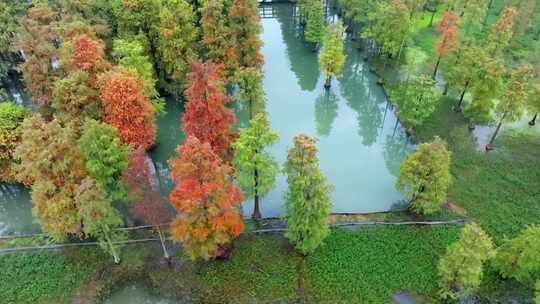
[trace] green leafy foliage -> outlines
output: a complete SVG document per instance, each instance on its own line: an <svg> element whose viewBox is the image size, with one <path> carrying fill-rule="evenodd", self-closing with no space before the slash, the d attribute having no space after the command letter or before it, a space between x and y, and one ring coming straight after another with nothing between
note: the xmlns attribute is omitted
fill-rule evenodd
<svg viewBox="0 0 540 304"><path fill-rule="evenodd" d="M245 129L241 129L239 137L233 145L235 154L234 163L237 170L237 180L247 197L254 197L256 206L254 210L258 210L258 200L269 192L274 186L276 181L276 177L279 172L279 167L277 161L265 150L269 146L278 142L279 138L278 134L274 133L271 129L267 114L265 112L256 114L250 123L250 127ZM253 216L256 217L255 211Z"/></svg>
<svg viewBox="0 0 540 304"><path fill-rule="evenodd" d="M535 287L536 287L535 300L535 304L540 304L540 279L538 282L537 280Z"/></svg>
<svg viewBox="0 0 540 304"><path fill-rule="evenodd" d="M325 86L329 88L332 77L340 77L343 65L345 61L343 35L344 32L342 22L338 20L336 23L328 26L325 35L323 42L323 48L319 58L319 66L325 75L326 79Z"/></svg>
<svg viewBox="0 0 540 304"><path fill-rule="evenodd" d="M306 41L316 44L322 43L324 37L325 27L325 23L322 0L315 0L308 9L307 20L304 34Z"/></svg>
<svg viewBox="0 0 540 304"><path fill-rule="evenodd" d="M165 114L165 101L159 94L156 88L156 83L157 81L154 76L154 72L151 59L145 54L143 45L139 41L135 40L118 39L114 41L114 54L117 58L119 64L127 69L131 69L138 73L145 85L145 92L152 102L156 115Z"/></svg>
<svg viewBox="0 0 540 304"><path fill-rule="evenodd" d="M391 1L382 1L378 2L376 9L370 12L368 18L371 23L371 27L363 34L367 37L375 39L382 48L384 53L392 57L399 56L410 33L410 27L411 25L409 8L406 5L402 0L395 0Z"/></svg>
<svg viewBox="0 0 540 304"><path fill-rule="evenodd" d="M530 226L522 231L516 238L505 241L498 250L493 262L494 267L498 269L501 275L505 278L513 278L524 284L532 284L534 280L540 278L540 226Z"/></svg>
<svg viewBox="0 0 540 304"><path fill-rule="evenodd" d="M315 250L329 234L329 228L326 222L326 218L330 212L331 206L330 195L331 187L327 184L326 179L319 168L315 138L307 135L299 135L294 138L294 147L289 149L284 171L287 175L288 189L285 195L286 202L284 219L287 221L287 230L285 235L303 255L313 253Z"/></svg>
<svg viewBox="0 0 540 304"><path fill-rule="evenodd" d="M9 101L0 103L0 181L4 181L11 182L15 180L13 165L14 159L13 154L15 149L20 142L21 138L21 130L20 126L29 113L25 108Z"/></svg>
<svg viewBox="0 0 540 304"><path fill-rule="evenodd" d="M488 235L475 223L471 223L466 225L462 230L458 241L450 245L447 250L445 255L440 259L438 267L440 278L440 294L443 299L464 299L471 295L478 287L481 283L482 279L484 262L494 254L492 242Z"/></svg>
<svg viewBox="0 0 540 304"><path fill-rule="evenodd" d="M262 72L256 67L249 67L245 68L240 68L237 73L235 77L239 87L239 91L238 96L240 100L246 103L249 109L249 116L251 120L256 113L264 111L265 107L265 99L263 85L262 86L263 77Z"/></svg>
<svg viewBox="0 0 540 304"><path fill-rule="evenodd" d="M93 120L89 120L84 123L81 137L78 141L86 160L86 168L89 173L96 181L99 186L112 201L120 201L124 199L126 195L126 191L121 179L122 173L127 167L129 147L121 142L117 134L117 130L110 125Z"/></svg>
<svg viewBox="0 0 540 304"><path fill-rule="evenodd" d="M406 161L402 164L399 177L396 183L396 187L406 198L410 205L410 209L416 213L426 215L432 214L440 210L441 206L446 200L448 189L451 183L452 178L449 170L451 162L451 153L447 150L445 142L437 137L430 143L424 143L419 146L416 152L409 156Z"/></svg>
<svg viewBox="0 0 540 304"><path fill-rule="evenodd" d="M440 98L438 92L434 89L435 81L426 75L422 75L412 80L407 84L402 84L401 88L393 95L399 107L397 113L399 117L406 126L415 127L422 124L435 110Z"/></svg>

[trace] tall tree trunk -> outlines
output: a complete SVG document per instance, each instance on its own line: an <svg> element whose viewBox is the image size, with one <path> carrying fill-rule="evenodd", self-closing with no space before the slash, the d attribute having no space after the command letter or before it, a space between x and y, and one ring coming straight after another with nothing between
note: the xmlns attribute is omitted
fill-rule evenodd
<svg viewBox="0 0 540 304"><path fill-rule="evenodd" d="M105 233L105 237L108 245L111 251L112 256L113 254L114 263L116 264L120 264L120 259L119 255L116 250L116 248L113 243L108 233Z"/></svg>
<svg viewBox="0 0 540 304"><path fill-rule="evenodd" d="M533 117L531 121L528 122L530 123L527 123L531 126L534 126L535 125L538 113L536 113Z"/></svg>
<svg viewBox="0 0 540 304"><path fill-rule="evenodd" d="M493 145L495 139L499 132L502 125L503 121L507 115L507 112L504 112L503 116L501 118L497 127L494 132L489 142L488 146L485 147L487 148L485 149L490 150Z"/></svg>
<svg viewBox="0 0 540 304"><path fill-rule="evenodd" d="M168 261L170 258L170 257L167 250L165 243L165 239L163 233L163 232L159 226L157 226L157 230L161 243L164 254L164 258Z"/></svg>
<svg viewBox="0 0 540 304"><path fill-rule="evenodd" d="M398 54L396 61L399 63L399 62L401 55L403 49L405 45L405 37L403 37L402 42L401 42Z"/></svg>
<svg viewBox="0 0 540 304"><path fill-rule="evenodd" d="M460 97L459 103L458 104L456 108L457 113L458 112L461 111L461 107L464 99L464 95L465 95L470 83L470 80L466 80L468 81L466 82L464 88Z"/></svg>
<svg viewBox="0 0 540 304"><path fill-rule="evenodd" d="M433 23L434 17L437 11L437 9L435 9L432 13L430 20L429 27L432 27L433 25Z"/></svg>
<svg viewBox="0 0 540 304"><path fill-rule="evenodd" d="M441 56L439 55L433 74L432 78L435 79L436 79L436 77L440 63L441 60Z"/></svg>
<svg viewBox="0 0 540 304"><path fill-rule="evenodd" d="M260 206L259 201L258 184L259 178L259 174L257 169L255 169L254 172L254 207L252 217L252 219L257 220L261 218Z"/></svg>

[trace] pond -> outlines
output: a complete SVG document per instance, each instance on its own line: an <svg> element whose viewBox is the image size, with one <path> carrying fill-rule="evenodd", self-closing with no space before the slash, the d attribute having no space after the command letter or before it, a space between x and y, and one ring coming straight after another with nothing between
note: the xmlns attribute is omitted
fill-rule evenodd
<svg viewBox="0 0 540 304"><path fill-rule="evenodd" d="M295 5L281 3L261 6L264 46L262 51L265 58L264 73L264 85L267 101L267 108L273 130L280 134L280 141L269 150L282 165L295 135L303 133L317 136L321 169L334 189L332 193L333 212L362 213L387 211L402 198L394 188L400 164L414 147L408 141L381 87L376 83L377 77L371 72L354 42L346 41L346 60L342 77L333 81L331 89L326 92L323 87L323 77L318 68L318 57L312 46L304 43L295 14ZM157 138L158 146L151 153L156 169L162 194L166 196L172 188L167 161L176 155L175 148L182 142L184 137L180 129L180 119L183 109L180 102L168 99L167 114L158 118L159 129ZM0 192L0 233L29 232L31 214L27 191L17 186L10 186L17 195ZM262 199L261 210L264 217L277 217L283 212L283 195L287 188L285 176L280 174L275 189ZM237 105L238 127L247 126L246 112ZM244 216L251 215L252 201L244 203Z"/></svg>

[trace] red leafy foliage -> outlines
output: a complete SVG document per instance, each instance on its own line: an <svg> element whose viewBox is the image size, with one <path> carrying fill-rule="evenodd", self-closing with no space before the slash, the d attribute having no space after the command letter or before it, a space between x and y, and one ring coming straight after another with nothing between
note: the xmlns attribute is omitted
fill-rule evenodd
<svg viewBox="0 0 540 304"><path fill-rule="evenodd" d="M226 95L223 80L223 65L218 65L210 62L204 63L192 62L192 71L188 76L189 84L186 90L187 100L183 117L183 130L187 136L193 136L204 142L208 142L216 152L222 157L226 156L230 150L230 146L232 138L231 128L235 121L235 116L233 110L226 107L226 104L233 99Z"/></svg>
<svg viewBox="0 0 540 304"><path fill-rule="evenodd" d="M460 18L447 12L445 12L441 20L437 24L437 28L440 33L440 37L435 46L435 50L438 55L443 56L448 53L451 49L455 47L457 40L457 35L458 31L457 22Z"/></svg>
<svg viewBox="0 0 540 304"><path fill-rule="evenodd" d="M144 92L144 85L141 79L135 74L131 72L123 70L119 70L108 74L104 77L101 88L101 96L104 104L105 112L105 121L118 129L120 139L125 143L130 144L137 148L149 149L153 144L155 139L156 129L154 111L150 101Z"/></svg>
<svg viewBox="0 0 540 304"><path fill-rule="evenodd" d="M124 171L122 179L128 191L128 195L130 200L133 204L131 211L134 215L148 225L154 225L163 224L168 221L168 216L167 211L161 201L160 193L154 187L157 179L150 173L149 160L144 149L139 148L131 151L129 157L128 168Z"/></svg>
<svg viewBox="0 0 540 304"><path fill-rule="evenodd" d="M103 63L103 48L100 43L96 41L85 35L80 35L73 38L73 46L74 48L72 58L72 63L79 68L88 71L97 71L102 67Z"/></svg>
<svg viewBox="0 0 540 304"><path fill-rule="evenodd" d="M238 187L231 182L231 176L232 168L223 162L208 143L203 143L193 136L189 136L181 147L176 148L180 157L171 162L172 169L171 173L175 186L169 197L170 203L178 211L178 215L171 227L171 235L174 240L183 241L184 249L194 258L200 257L207 259L215 257L220 247L227 244L242 232L244 228L242 216L239 212L238 207L244 199L244 195Z"/></svg>

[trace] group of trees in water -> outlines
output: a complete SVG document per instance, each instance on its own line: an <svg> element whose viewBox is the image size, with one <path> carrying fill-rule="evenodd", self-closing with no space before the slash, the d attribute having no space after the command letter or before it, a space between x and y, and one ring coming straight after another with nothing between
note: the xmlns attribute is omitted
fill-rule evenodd
<svg viewBox="0 0 540 304"><path fill-rule="evenodd" d="M114 241L124 237L116 228L124 226L124 217L120 210L128 210L142 222L155 226L168 259L163 226L169 219L146 153L155 145L157 115L164 114L164 93L185 98L185 109L181 127L187 139L176 149L178 156L170 161L171 175L175 185L168 200L177 213L169 228L172 240L181 241L186 253L193 259L227 257L233 239L243 232L244 226L240 205L246 197L254 199L253 219L261 219L259 201L274 187L279 165L265 149L278 141L279 135L271 130L264 97L258 3L254 0L209 0L193 3L184 0L42 1L30 5L16 1L1 0L1 78L20 70L34 102L32 110L7 102L0 103L0 181L20 182L31 188L35 214L44 231L56 240L64 240L69 237L96 238L118 263L121 257ZM397 103L399 118L410 128L421 124L435 109L441 97L435 85L442 74L446 87L461 89L460 100L456 108L460 110L467 90L471 90L473 98L465 106L465 114L474 123L491 122L492 112L499 115L499 124L493 136L493 141L503 121L519 119L525 107L538 112L538 84L532 85L534 72L530 64L522 64L515 48L536 27L533 23L538 14L534 1L517 1L518 6L505 6L493 27L486 23L490 2L486 0L468 1L340 0L349 33L370 39L381 51L383 63L403 64L404 76L391 95ZM441 296L448 298L464 298L480 284L484 260L492 258L501 275L529 284L539 269L540 227L530 227L515 239L505 242L495 253L491 239L475 224L468 224L457 241L440 260ZM312 253L330 232L326 220L331 208L330 187L319 167L315 137L301 134L295 137L282 171L287 175L288 189L285 195L286 236L302 254ZM410 202L410 210L420 215L428 215L440 210L451 182L450 166L451 156L444 142L437 138L432 142L422 144L403 164L396 186ZM345 60L343 43L344 27L340 20L327 26L321 0L299 2L306 41L322 47L318 63L325 76L325 87L330 88L332 77L339 77ZM437 25L440 35L434 51L434 69L431 75L415 73L428 57L408 43L418 17L428 10L444 13ZM236 114L226 105L236 99L249 110L250 125L237 133L232 130ZM228 94L233 86L237 94Z"/></svg>

